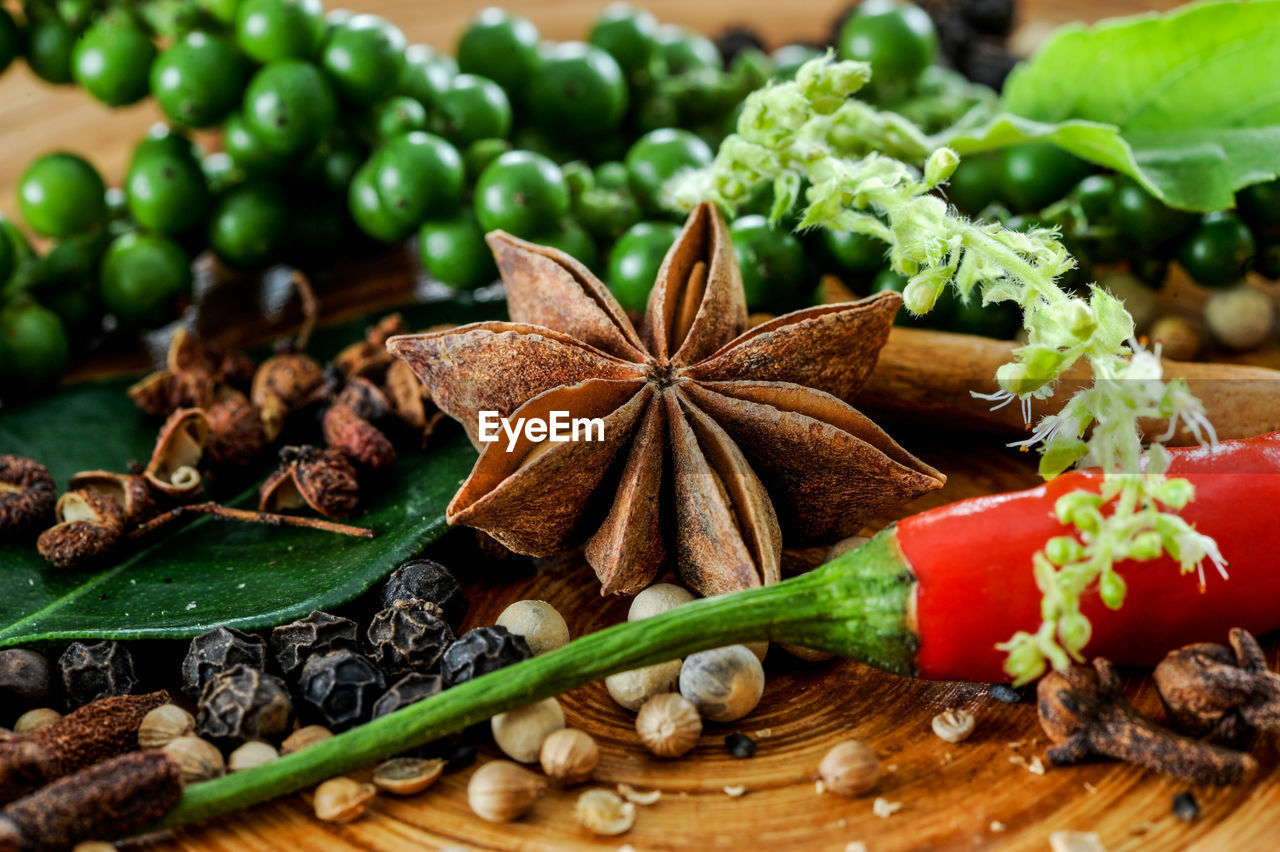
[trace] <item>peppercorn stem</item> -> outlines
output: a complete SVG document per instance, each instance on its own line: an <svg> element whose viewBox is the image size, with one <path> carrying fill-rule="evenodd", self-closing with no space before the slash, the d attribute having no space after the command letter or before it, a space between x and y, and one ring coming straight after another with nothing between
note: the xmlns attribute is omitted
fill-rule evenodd
<svg viewBox="0 0 1280 852"><path fill-rule="evenodd" d="M617 673L725 645L764 640L787 642L852 657L897 674L914 674L917 638L908 625L907 609L916 579L907 568L892 526L866 544L806 574L772 585L690 603L651 618L614 626L575 640L562 648L474 679L306 749L256 768L190 787L179 805L156 828L170 828L212 817L302 789L323 780L425 744L492 717Z"/></svg>
<svg viewBox="0 0 1280 852"><path fill-rule="evenodd" d="M137 539L151 533L186 515L204 514L228 520L279 526L291 526L308 528L361 538L374 538L375 530L310 517L278 514L231 508L214 502L207 502L181 506L164 513L140 525L130 532L129 539Z"/></svg>

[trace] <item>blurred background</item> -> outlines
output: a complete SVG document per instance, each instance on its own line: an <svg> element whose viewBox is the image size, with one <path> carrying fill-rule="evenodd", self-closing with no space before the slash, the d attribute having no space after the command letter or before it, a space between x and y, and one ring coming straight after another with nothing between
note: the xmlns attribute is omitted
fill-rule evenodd
<svg viewBox="0 0 1280 852"><path fill-rule="evenodd" d="M101 170L109 185L119 185L136 139L162 115L151 98L135 106L113 110L93 100L76 86L54 87L40 81L19 61L0 78L0 214L18 219L14 187L25 166L35 157L50 150L68 150L85 156ZM784 0L736 0L727 3L702 0L645 0L635 3L653 12L661 22L685 25L712 37L731 25L745 25L758 33L770 49L795 41L825 42L834 19L849 5L845 0L810 0L801 4ZM459 2L436 0L353 0L325 5L382 15L398 25L411 43L425 43L450 53L459 34L477 10L496 4L473 0ZM1179 4L1166 0L1020 0L1018 28L1010 42L1017 51L1031 48L1052 26L1077 20L1092 21L1102 17L1171 8ZM557 40L584 39L590 23L609 0L510 0L501 5L534 21L544 38Z"/></svg>

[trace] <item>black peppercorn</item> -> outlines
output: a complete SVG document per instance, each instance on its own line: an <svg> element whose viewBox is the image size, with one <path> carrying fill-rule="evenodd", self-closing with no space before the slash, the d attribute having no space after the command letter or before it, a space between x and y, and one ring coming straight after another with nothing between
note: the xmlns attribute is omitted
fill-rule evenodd
<svg viewBox="0 0 1280 852"><path fill-rule="evenodd" d="M532 657L532 653L525 639L499 626L484 626L467 632L447 648L441 661L441 672L448 684L458 684Z"/></svg>
<svg viewBox="0 0 1280 852"><path fill-rule="evenodd" d="M7 704L12 703L24 708L35 706L45 699L48 693L50 684L50 670L47 660L42 655L28 650L15 648L0 651L0 698L4 699L0 703Z"/></svg>
<svg viewBox="0 0 1280 852"><path fill-rule="evenodd" d="M60 657L58 663L62 682L69 707L76 708L104 697L131 694L137 685L132 656L124 646L114 641L87 643L77 641L72 643Z"/></svg>
<svg viewBox="0 0 1280 852"><path fill-rule="evenodd" d="M465 767L474 761L477 755L477 749L474 745L452 738L445 741L429 744L422 749L423 756L435 757L446 761L445 771L454 771Z"/></svg>
<svg viewBox="0 0 1280 852"><path fill-rule="evenodd" d="M335 732L347 729L369 718L373 704L383 691L384 683L382 675L367 658L351 650L339 650L309 658L303 667L299 685L300 710L307 711Z"/></svg>
<svg viewBox="0 0 1280 852"><path fill-rule="evenodd" d="M439 693L444 689L443 677L433 674L429 675L412 672L395 682L373 705L372 718L376 719L390 714L419 701Z"/></svg>
<svg viewBox="0 0 1280 852"><path fill-rule="evenodd" d="M353 650L357 648L358 625L352 620L320 611L314 611L306 617L274 628L267 643L271 658L284 676L291 681L296 680L306 660L313 656L343 649Z"/></svg>
<svg viewBox="0 0 1280 852"><path fill-rule="evenodd" d="M1021 703L1024 699L1023 691L1008 684L1002 683L994 683L989 685L988 690L988 695L992 698L1003 703L1010 704Z"/></svg>
<svg viewBox="0 0 1280 852"><path fill-rule="evenodd" d="M446 621L440 608L433 603L417 599L409 601L399 600L374 616L367 631L367 638L371 651L371 658L387 677L395 677L411 672L428 673L438 669L443 653L457 638Z"/></svg>
<svg viewBox="0 0 1280 852"><path fill-rule="evenodd" d="M239 665L244 665L261 671L266 669L266 644L261 637L245 633L237 629L223 626L199 635L192 640L181 668L183 691L194 698L200 696L205 685L210 679Z"/></svg>
<svg viewBox="0 0 1280 852"><path fill-rule="evenodd" d="M1172 799L1172 807L1174 815L1180 820L1186 822L1192 822L1200 816L1200 807L1192 791L1188 790L1174 795Z"/></svg>
<svg viewBox="0 0 1280 852"><path fill-rule="evenodd" d="M738 732L734 732L725 737L725 745L727 749L735 758L744 759L754 757L757 752L757 742L748 735Z"/></svg>
<svg viewBox="0 0 1280 852"><path fill-rule="evenodd" d="M389 607L397 600L421 600L436 604L443 612L445 620L456 633L460 630L468 608L468 601L456 579L445 567L431 560L419 559L404 563L389 576L382 590L381 602L383 607Z"/></svg>
<svg viewBox="0 0 1280 852"><path fill-rule="evenodd" d="M238 743L250 740L275 738L285 733L293 714L292 702L282 680L246 665L239 665L210 677L200 695L196 733L207 739L224 743Z"/></svg>

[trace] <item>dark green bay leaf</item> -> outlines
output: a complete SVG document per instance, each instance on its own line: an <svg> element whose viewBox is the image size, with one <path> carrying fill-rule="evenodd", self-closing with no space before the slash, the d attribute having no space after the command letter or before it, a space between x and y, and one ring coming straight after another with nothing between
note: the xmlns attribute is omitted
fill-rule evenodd
<svg viewBox="0 0 1280 852"><path fill-rule="evenodd" d="M1207 212L1232 207L1236 189L1275 177L1280 170L1280 102L1275 81L1280 77L1280 1L1247 2L1215 2L1194 4L1166 14L1152 14L1060 28L1037 54L1014 70L1006 84L1000 105L1005 113L944 132L934 140L964 154L1030 141L1049 141L1094 163L1126 173L1170 206Z"/></svg>
<svg viewBox="0 0 1280 852"><path fill-rule="evenodd" d="M205 516L154 536L142 548L115 563L87 571L58 570L46 564L30 545L0 544L0 647L74 638L187 638L222 624L257 630L353 599L445 532L444 509L477 457L465 436L457 435L425 452L403 451L389 483L364 495L362 510L348 522L376 530L376 538L364 540L311 530L230 523ZM148 459L157 424L137 411L124 392L131 379L74 384L50 396L0 411L0 452L26 455L47 463L61 488L76 471L101 468L122 471L128 461ZM403 312L412 327L493 317L503 313L502 302L423 305ZM327 357L344 344L360 338L367 320L318 332L313 352ZM255 506L257 490L251 486L238 495L214 494L234 505Z"/></svg>

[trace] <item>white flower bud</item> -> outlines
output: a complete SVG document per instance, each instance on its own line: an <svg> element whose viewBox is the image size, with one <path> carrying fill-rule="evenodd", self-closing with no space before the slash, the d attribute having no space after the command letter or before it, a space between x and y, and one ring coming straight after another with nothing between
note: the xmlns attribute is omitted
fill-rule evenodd
<svg viewBox="0 0 1280 852"><path fill-rule="evenodd" d="M925 183L932 187L936 186L950 178L959 164L960 158L951 148L943 147L933 152L928 158L925 165Z"/></svg>

